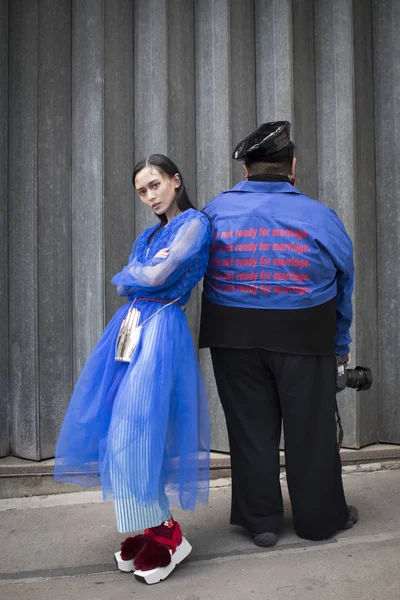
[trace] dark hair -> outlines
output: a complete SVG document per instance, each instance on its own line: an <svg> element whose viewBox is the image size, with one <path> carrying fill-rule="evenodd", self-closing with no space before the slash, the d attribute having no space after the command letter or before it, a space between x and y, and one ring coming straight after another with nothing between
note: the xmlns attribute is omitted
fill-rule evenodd
<svg viewBox="0 0 400 600"><path fill-rule="evenodd" d="M277 174L288 175L291 170L293 161L295 148L294 144L291 141L288 146L277 152L268 156L264 161L257 160L257 161L246 160L245 163L252 175L261 175L268 174L275 175Z"/></svg>
<svg viewBox="0 0 400 600"><path fill-rule="evenodd" d="M191 202L186 191L182 175L174 162L164 155L160 154L150 154L147 158L140 161L134 167L132 178L133 185L135 186L135 180L138 173L144 168L149 166L153 166L159 170L163 175L172 178L178 173L180 180L180 185L176 190L176 197L177 205L180 211L183 212L189 209L195 209L195 206ZM161 215L157 215L160 221L160 227L167 224L167 217L163 214Z"/></svg>

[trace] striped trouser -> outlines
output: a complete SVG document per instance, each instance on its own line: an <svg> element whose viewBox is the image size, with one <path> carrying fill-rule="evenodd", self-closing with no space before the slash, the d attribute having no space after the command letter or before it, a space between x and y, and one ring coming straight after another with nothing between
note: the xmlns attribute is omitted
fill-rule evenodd
<svg viewBox="0 0 400 600"><path fill-rule="evenodd" d="M157 526L171 517L169 502L164 490L160 490L159 496L156 501L149 505L145 505L137 502L132 497L115 499L114 502L117 524L117 528L119 532L133 532Z"/></svg>

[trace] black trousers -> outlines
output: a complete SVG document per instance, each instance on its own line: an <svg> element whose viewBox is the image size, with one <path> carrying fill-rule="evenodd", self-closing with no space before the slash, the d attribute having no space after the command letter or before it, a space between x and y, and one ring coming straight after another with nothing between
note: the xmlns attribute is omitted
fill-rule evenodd
<svg viewBox="0 0 400 600"><path fill-rule="evenodd" d="M300 537L312 540L326 539L343 527L349 516L343 489L340 458L337 443L335 409L336 360L334 356L299 355L256 349L213 348L211 352L217 387L226 418L231 452L232 478L232 496L231 523L242 526L254 534L278 531L282 523L283 509L280 481L279 447L282 419L285 438L286 473L295 530Z"/></svg>

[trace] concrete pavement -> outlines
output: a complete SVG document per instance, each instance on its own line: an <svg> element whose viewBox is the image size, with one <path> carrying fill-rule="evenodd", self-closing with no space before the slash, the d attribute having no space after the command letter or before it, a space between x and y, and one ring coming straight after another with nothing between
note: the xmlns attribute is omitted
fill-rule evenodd
<svg viewBox="0 0 400 600"><path fill-rule="evenodd" d="M326 542L314 543L299 539L293 532L285 482L283 486L285 497L285 529L277 546L269 550L257 548L243 530L229 525L230 488L226 480L213 483L210 504L191 513L173 512L193 546L193 553L166 581L154 586L144 586L129 575L117 572L112 557L124 536L116 532L112 503L101 503L99 492L90 492L0 500L0 600L113 600L121 598L168 600L241 600L245 598L271 600L400 600L400 509L399 504L400 470L383 471L345 474L344 479L348 501L359 508L360 520L358 525Z"/></svg>

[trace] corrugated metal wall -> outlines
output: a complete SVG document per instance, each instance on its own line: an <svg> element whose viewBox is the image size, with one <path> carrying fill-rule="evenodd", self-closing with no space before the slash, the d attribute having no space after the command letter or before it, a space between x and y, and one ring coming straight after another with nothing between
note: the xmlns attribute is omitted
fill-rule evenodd
<svg viewBox="0 0 400 600"><path fill-rule="evenodd" d="M182 168L189 192L199 207L241 178L241 167L229 159L233 145L263 120L291 119L298 155L298 188L338 210L354 240L357 270L353 362L368 364L380 378L367 394L344 393L338 396L346 428L346 446L357 447L379 440L400 443L400 413L397 407L397 375L399 364L399 294L398 259L400 228L398 201L400 135L395 115L399 113L400 51L399 43L400 7L395 0L0 0L0 287L0 455L12 454L36 460L53 456L56 438L73 386L89 352L120 301L109 281L127 259L133 238L154 220L134 195L130 180L133 163L150 152L168 153ZM227 450L227 438L207 352L200 354L210 396L213 449ZM189 317L193 335L197 335L199 294L192 295Z"/></svg>

